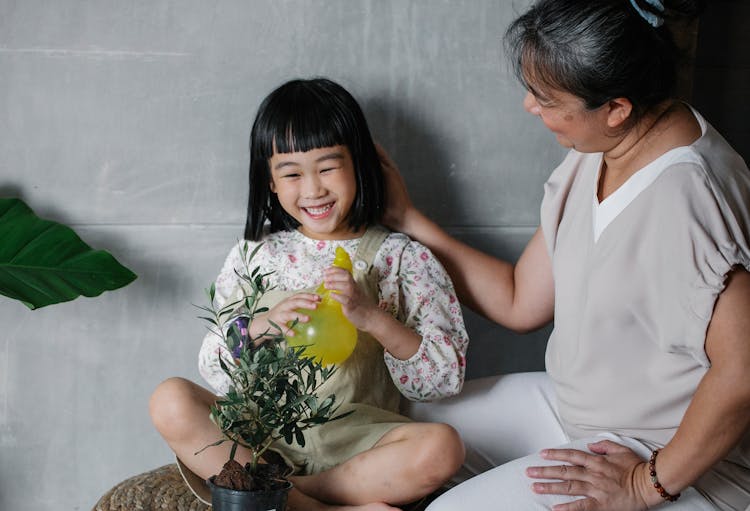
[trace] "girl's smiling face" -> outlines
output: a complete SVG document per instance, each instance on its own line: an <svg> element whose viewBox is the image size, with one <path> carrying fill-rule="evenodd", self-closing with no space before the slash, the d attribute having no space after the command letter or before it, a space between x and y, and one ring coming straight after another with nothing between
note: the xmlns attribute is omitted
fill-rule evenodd
<svg viewBox="0 0 750 511"><path fill-rule="evenodd" d="M318 148L303 152L281 153L275 152L269 160L271 175L270 190L277 195L280 204L287 213L300 223L299 229L305 236L315 239L347 239L357 236L348 225L349 214L356 195L357 187L354 168L350 152L346 146L339 145L330 147Z"/></svg>

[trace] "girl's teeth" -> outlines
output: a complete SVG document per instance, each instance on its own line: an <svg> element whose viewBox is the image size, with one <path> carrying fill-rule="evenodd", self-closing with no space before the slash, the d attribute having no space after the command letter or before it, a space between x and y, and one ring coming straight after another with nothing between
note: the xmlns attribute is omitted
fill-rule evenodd
<svg viewBox="0 0 750 511"><path fill-rule="evenodd" d="M325 206L316 208L310 208L312 207L305 208L310 214L315 215L319 215L324 213L330 209L331 209L331 205L330 204Z"/></svg>

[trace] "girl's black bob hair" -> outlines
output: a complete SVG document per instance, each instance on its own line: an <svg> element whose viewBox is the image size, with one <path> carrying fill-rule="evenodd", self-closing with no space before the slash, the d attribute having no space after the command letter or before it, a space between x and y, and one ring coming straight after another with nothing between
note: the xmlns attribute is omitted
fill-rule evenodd
<svg viewBox="0 0 750 511"><path fill-rule="evenodd" d="M268 95L259 107L250 137L249 196L244 238L256 241L262 238L266 221L270 223L269 232L296 229L300 224L282 208L277 197L270 189L271 175L268 161L274 153L304 152L314 149L339 145L346 146L351 154L357 186L357 190L348 219L348 226L354 231L380 222L385 208L385 188L382 168L363 112L351 94L338 84L326 78L292 80L283 84Z"/></svg>

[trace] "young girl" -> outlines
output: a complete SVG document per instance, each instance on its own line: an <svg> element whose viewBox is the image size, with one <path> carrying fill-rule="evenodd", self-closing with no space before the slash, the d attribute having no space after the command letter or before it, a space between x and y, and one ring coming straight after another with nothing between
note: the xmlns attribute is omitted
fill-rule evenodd
<svg viewBox="0 0 750 511"><path fill-rule="evenodd" d="M288 507L295 510L353 509L384 510L419 499L443 485L463 463L463 444L454 429L445 424L415 423L398 413L401 394L412 400L432 400L459 393L463 382L467 338L460 309L449 277L427 248L401 234L391 233L378 225L384 210L385 190L381 167L365 118L353 97L342 87L326 79L293 80L273 91L260 106L251 134L250 192L245 236L251 248L263 244L249 265L260 266L275 289L263 297L269 310L250 325L254 337L275 325L309 321L298 309L315 309L320 298L311 291L322 280L342 305L343 312L360 332L355 352L339 366L333 381L326 382L326 393L335 392L340 412L356 411L347 417L307 431L305 449L279 442L272 447L295 469ZM209 408L218 396L187 380L174 377L162 383L151 398L150 413L157 428L175 453L188 483L206 501L210 497L203 481L218 472L228 457L229 446L215 447L193 454L222 436L209 417ZM210 333L204 338L199 364L201 374L218 395L226 393L228 381L217 361L227 350L218 336ZM232 249L216 282L216 305L223 306L240 287L234 270L243 268L242 242ZM336 247L343 247L353 258L353 273L331 266ZM240 464L249 460L249 453L237 451Z"/></svg>

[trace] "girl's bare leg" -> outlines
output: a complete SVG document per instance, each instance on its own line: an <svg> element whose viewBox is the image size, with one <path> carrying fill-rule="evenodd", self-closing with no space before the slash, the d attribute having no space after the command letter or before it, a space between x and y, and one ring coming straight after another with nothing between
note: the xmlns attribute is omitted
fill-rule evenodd
<svg viewBox="0 0 750 511"><path fill-rule="evenodd" d="M204 478L217 474L229 458L231 447L230 442L206 449L199 454L194 453L223 438L221 432L209 417L210 407L218 397L206 389L188 380L181 378L170 378L159 385L151 396L149 410L152 420L156 428L181 461L196 474ZM234 459L243 465L250 460L250 454L239 448Z"/></svg>
<svg viewBox="0 0 750 511"><path fill-rule="evenodd" d="M418 500L439 488L459 469L464 459L464 446L457 432L447 424L425 423L407 423L392 430L382 437L374 447L327 471L307 476L295 476L290 479L303 493L321 501L354 505L372 502L387 502L398 505Z"/></svg>
<svg viewBox="0 0 750 511"><path fill-rule="evenodd" d="M209 417L210 406L214 403L217 397L206 389L188 380L181 378L170 378L159 385L152 395L149 405L150 414L156 428L181 461L196 474L205 479L218 473L229 458L231 444L227 442L219 446L211 447L195 456L195 452L219 440L223 435ZM379 501L367 501L366 505L346 506L326 504L304 494L296 485L289 494L289 507L291 511L399 511ZM251 460L250 453L245 449L239 447L234 458L243 465Z"/></svg>

